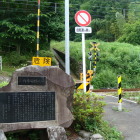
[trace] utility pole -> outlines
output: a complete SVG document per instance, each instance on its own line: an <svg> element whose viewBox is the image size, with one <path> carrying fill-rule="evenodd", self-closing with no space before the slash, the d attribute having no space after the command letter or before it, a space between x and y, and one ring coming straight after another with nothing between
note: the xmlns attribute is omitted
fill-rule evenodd
<svg viewBox="0 0 140 140"><path fill-rule="evenodd" d="M70 75L70 63L69 48L69 0L65 0L65 72Z"/></svg>
<svg viewBox="0 0 140 140"><path fill-rule="evenodd" d="M126 9L123 9L123 15L125 19L126 17Z"/></svg>
<svg viewBox="0 0 140 140"><path fill-rule="evenodd" d="M37 57L39 57L39 34L40 20L40 0L38 0L38 9L37 22Z"/></svg>

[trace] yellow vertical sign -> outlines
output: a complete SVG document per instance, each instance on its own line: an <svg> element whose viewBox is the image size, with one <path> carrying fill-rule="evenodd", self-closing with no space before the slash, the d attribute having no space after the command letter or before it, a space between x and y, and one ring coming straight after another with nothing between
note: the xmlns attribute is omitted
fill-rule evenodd
<svg viewBox="0 0 140 140"><path fill-rule="evenodd" d="M46 66L51 66L51 58L49 57L32 57L32 65Z"/></svg>

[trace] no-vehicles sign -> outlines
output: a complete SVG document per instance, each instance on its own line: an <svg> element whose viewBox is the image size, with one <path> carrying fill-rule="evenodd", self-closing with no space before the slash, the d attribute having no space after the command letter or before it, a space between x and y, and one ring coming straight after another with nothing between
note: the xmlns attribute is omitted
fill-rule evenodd
<svg viewBox="0 0 140 140"><path fill-rule="evenodd" d="M75 15L75 22L80 26L88 26L91 22L91 16L88 12L84 10L82 10L78 11Z"/></svg>
<svg viewBox="0 0 140 140"><path fill-rule="evenodd" d="M91 16L88 12L84 10L82 10L78 11L75 15L75 22L80 26L82 27L75 27L75 32L77 33L81 33L82 35L82 49L83 65L83 80L84 92L86 92L86 66L85 51L85 33L91 33L92 31L91 27L84 27L87 26L91 23Z"/></svg>

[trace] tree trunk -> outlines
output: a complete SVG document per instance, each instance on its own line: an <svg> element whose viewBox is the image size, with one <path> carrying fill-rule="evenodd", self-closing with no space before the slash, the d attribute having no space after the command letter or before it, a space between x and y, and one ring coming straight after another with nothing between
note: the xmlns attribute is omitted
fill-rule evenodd
<svg viewBox="0 0 140 140"><path fill-rule="evenodd" d="M17 48L17 53L20 54L20 45L18 45Z"/></svg>
<svg viewBox="0 0 140 140"><path fill-rule="evenodd" d="M48 48L46 49L50 50L50 46L51 40L50 36L48 34Z"/></svg>

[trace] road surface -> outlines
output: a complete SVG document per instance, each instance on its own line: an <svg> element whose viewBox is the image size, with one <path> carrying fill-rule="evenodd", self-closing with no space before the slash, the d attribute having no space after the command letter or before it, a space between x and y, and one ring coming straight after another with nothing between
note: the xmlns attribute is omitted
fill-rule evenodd
<svg viewBox="0 0 140 140"><path fill-rule="evenodd" d="M120 112L116 110L118 107L118 98L112 97L113 96L108 96L104 95L105 97L104 99L107 104L104 108L105 111L103 119L106 120L112 125L118 129L118 130L122 132L123 135L125 140L140 140L140 105L136 103L123 100L122 107L124 110L121 112Z"/></svg>

